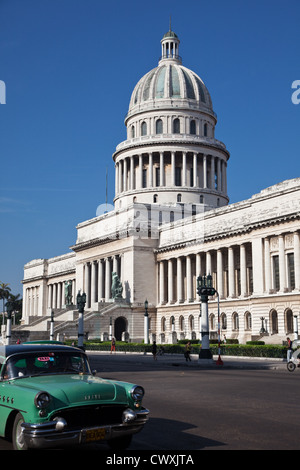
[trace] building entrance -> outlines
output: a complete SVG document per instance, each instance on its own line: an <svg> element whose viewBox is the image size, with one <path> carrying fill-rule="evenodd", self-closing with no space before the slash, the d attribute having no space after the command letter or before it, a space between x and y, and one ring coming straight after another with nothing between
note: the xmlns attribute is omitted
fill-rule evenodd
<svg viewBox="0 0 300 470"><path fill-rule="evenodd" d="M122 336L127 330L127 320L123 317L118 317L115 321L115 337L117 341L121 341L122 340Z"/></svg>

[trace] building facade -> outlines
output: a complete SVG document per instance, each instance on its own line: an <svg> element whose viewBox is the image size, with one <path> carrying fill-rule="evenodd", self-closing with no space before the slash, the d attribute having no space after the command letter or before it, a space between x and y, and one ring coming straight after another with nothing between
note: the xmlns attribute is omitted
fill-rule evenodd
<svg viewBox="0 0 300 470"><path fill-rule="evenodd" d="M78 224L76 244L72 245L70 253L50 259L33 260L25 265L23 285L23 328L31 331L46 330L51 311L55 312L57 333L73 336L76 319L76 294L80 291L87 294L85 319L89 336L105 339L110 336L135 341L144 339L145 299L148 301L150 339L164 344L186 338L199 338L201 329L201 305L196 289L197 276L211 273L218 296L209 300L210 333L212 337L217 334L218 302L222 335L243 342L264 335L265 340L275 343L285 340L287 334L297 334L300 303L300 178L285 181L264 190L247 200L228 205L227 184L227 171L230 155L224 144L215 138L216 117L209 92L200 77L183 65L179 52L179 38L171 29L161 40L161 57L157 66L141 78L132 93L125 123L127 131L127 139L118 145L113 155L115 170L115 192L114 205L110 211ZM115 298L113 286L116 278L122 282L122 298Z"/></svg>

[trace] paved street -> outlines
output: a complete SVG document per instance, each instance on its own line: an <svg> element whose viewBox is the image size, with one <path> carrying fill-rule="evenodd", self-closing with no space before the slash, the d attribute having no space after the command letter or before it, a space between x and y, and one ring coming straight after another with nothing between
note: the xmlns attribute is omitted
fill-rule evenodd
<svg viewBox="0 0 300 470"><path fill-rule="evenodd" d="M150 409L151 417L143 431L135 436L129 450L163 451L232 450L246 449L251 450L283 450L300 449L299 437L300 433L299 413L300 409L298 388L300 377L300 370L289 373L284 362L269 360L224 359L224 366L201 366L195 361L187 365L181 356L171 356L158 357L157 362L149 355L116 354L90 353L91 365L102 377L130 381L143 385L146 391L144 405ZM81 449L109 451L105 444L94 444ZM0 450L11 449L11 445L0 439Z"/></svg>

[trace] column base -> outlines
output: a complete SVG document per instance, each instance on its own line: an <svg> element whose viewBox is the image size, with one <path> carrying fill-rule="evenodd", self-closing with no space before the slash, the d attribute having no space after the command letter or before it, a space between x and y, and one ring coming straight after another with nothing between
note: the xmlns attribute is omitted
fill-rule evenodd
<svg viewBox="0 0 300 470"><path fill-rule="evenodd" d="M210 349L201 349L199 353L199 360L212 360L212 354Z"/></svg>

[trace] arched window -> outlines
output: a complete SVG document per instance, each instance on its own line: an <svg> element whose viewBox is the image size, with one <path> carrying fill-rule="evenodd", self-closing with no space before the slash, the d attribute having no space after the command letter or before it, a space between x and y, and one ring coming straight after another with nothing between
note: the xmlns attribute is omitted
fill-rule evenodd
<svg viewBox="0 0 300 470"><path fill-rule="evenodd" d="M272 310L270 313L270 321L269 323L271 327L271 333L273 334L277 334L278 332L278 317L277 312L276 310Z"/></svg>
<svg viewBox="0 0 300 470"><path fill-rule="evenodd" d="M181 202L182 198L182 195L181 194L177 194L177 202Z"/></svg>
<svg viewBox="0 0 300 470"><path fill-rule="evenodd" d="M153 199L153 203L157 203L158 199L158 195L156 194L154 194Z"/></svg>
<svg viewBox="0 0 300 470"><path fill-rule="evenodd" d="M190 125L190 134L195 135L196 133L196 122L195 120L191 120Z"/></svg>
<svg viewBox="0 0 300 470"><path fill-rule="evenodd" d="M162 134L163 132L163 123L161 119L158 119L156 122L156 134Z"/></svg>
<svg viewBox="0 0 300 470"><path fill-rule="evenodd" d="M289 309L288 308L285 312L285 325L286 333L289 334L294 332L293 318L293 314L291 310Z"/></svg>
<svg viewBox="0 0 300 470"><path fill-rule="evenodd" d="M234 330L239 330L239 318L237 312L234 312L232 316L233 331Z"/></svg>
<svg viewBox="0 0 300 470"><path fill-rule="evenodd" d="M188 320L189 324L189 330L192 331L194 330L194 316L192 315L190 315Z"/></svg>
<svg viewBox="0 0 300 470"><path fill-rule="evenodd" d="M221 328L222 330L226 330L227 328L227 317L225 313L221 313Z"/></svg>
<svg viewBox="0 0 300 470"><path fill-rule="evenodd" d="M141 127L141 135L143 136L147 135L147 126L146 122L142 122Z"/></svg>
<svg viewBox="0 0 300 470"><path fill-rule="evenodd" d="M174 119L173 124L173 133L175 134L179 134L180 132L180 122L179 118L175 118L177 119Z"/></svg>
<svg viewBox="0 0 300 470"><path fill-rule="evenodd" d="M131 138L135 138L135 129L134 124L131 128Z"/></svg>
<svg viewBox="0 0 300 470"><path fill-rule="evenodd" d="M245 311L245 329L247 330L251 330L252 328L252 321L251 314L248 310L246 313Z"/></svg>

